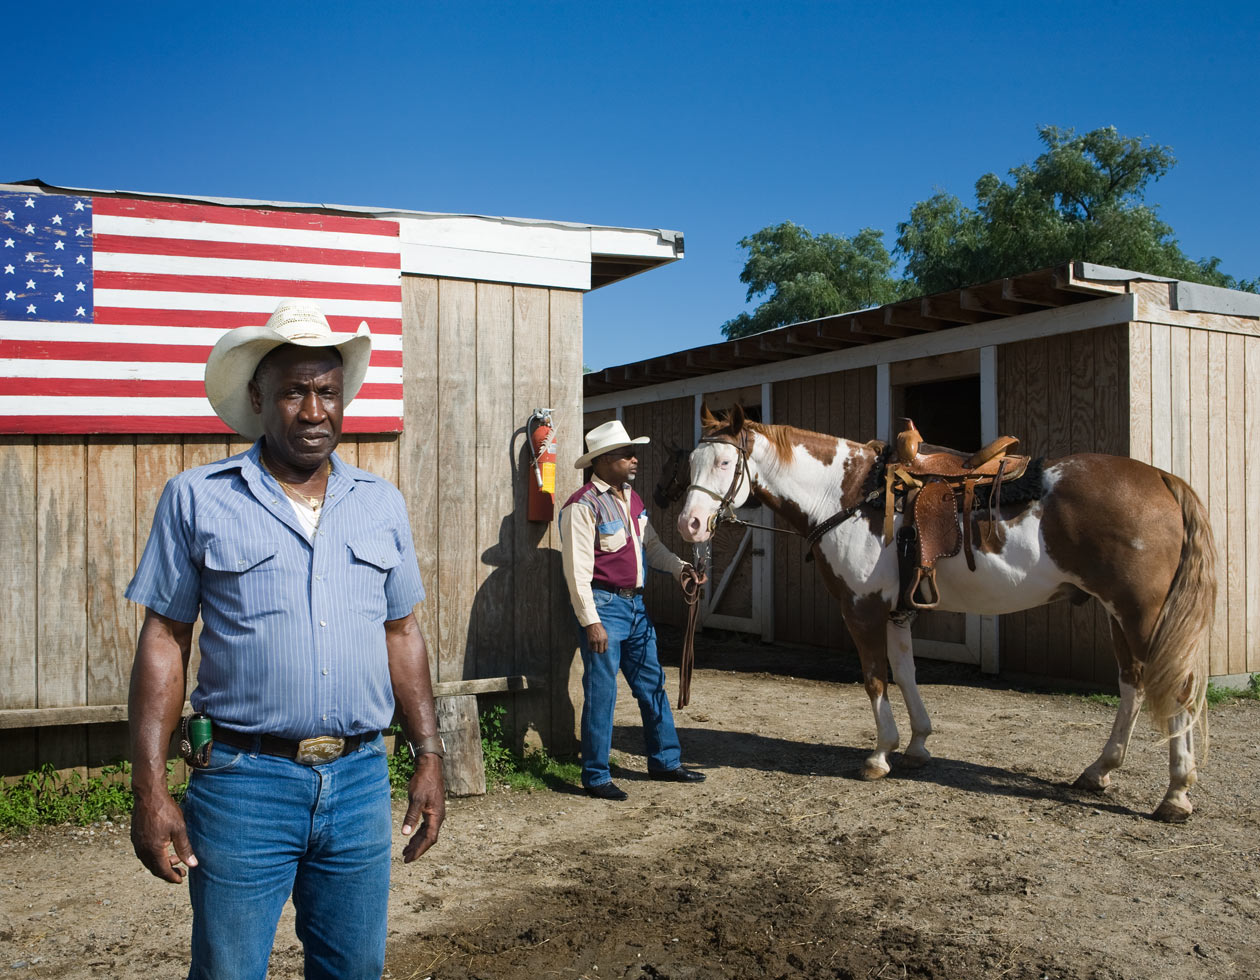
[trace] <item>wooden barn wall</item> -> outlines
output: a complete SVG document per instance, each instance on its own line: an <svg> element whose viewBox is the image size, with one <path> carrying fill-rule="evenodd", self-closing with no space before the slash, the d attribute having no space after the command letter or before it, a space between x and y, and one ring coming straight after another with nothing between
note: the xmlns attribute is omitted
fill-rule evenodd
<svg viewBox="0 0 1260 980"><path fill-rule="evenodd" d="M693 397L685 397L625 407L623 421L631 437L649 435L652 441L642 448L635 488L647 506L651 525L661 540L678 556L691 560L691 546L683 541L676 527L682 501L676 501L664 510L658 508L653 499L653 492L670 460L672 447L691 449L695 443L695 410ZM687 608L680 589L672 576L653 571L646 576L644 602L654 621L681 627L686 623Z"/></svg>
<svg viewBox="0 0 1260 980"><path fill-rule="evenodd" d="M574 746L571 671L576 650L553 526L525 521L524 424L533 407L555 408L561 460L578 456L581 437L581 293L404 276L405 430L401 435L347 437L337 451L345 460L395 481L407 499L428 599L417 608L437 680L528 674L545 680L548 688L505 697L511 729L533 728L559 752ZM246 441L225 436L0 436L0 572L5 579L0 619L0 709L124 705L142 610L122 597L143 548L162 487L174 474L248 448ZM128 749L125 722L0 730L0 774L17 774L51 761L57 768L94 767L122 758ZM561 500L577 486L575 470L557 467L557 495Z"/></svg>
<svg viewBox="0 0 1260 980"><path fill-rule="evenodd" d="M997 400L999 433L1020 437L1023 452L1052 458L1079 452L1099 452L1126 456L1130 452L1129 355L1129 326L1118 325L1003 345L997 349ZM1000 667L1003 672L1031 674L1115 687L1116 673L1107 616L1095 600L1079 606L1063 601L999 618Z"/></svg>
<svg viewBox="0 0 1260 980"><path fill-rule="evenodd" d="M865 368L774 383L770 421L839 436L856 441L867 441L876 437L876 368ZM801 537L776 533L773 537L774 629L775 640L846 649L853 648L840 614L839 604L829 595L814 563L805 563Z"/></svg>
<svg viewBox="0 0 1260 980"><path fill-rule="evenodd" d="M1218 552L1216 614L1210 631L1209 658L1211 675L1237 675L1260 671L1260 336L1139 321L1129 326L1131 455L1176 474L1191 484L1207 507Z"/></svg>

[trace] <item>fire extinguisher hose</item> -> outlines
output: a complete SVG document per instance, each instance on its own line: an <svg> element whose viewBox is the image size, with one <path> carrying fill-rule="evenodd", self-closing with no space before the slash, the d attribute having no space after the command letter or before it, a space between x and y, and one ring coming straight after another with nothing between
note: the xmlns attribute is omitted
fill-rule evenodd
<svg viewBox="0 0 1260 980"><path fill-rule="evenodd" d="M695 634L700 606L699 601L701 593L701 574L692 565L683 569L681 577L681 584L688 611L682 651L680 657L680 676L677 708L681 710L689 704L691 681L694 665L694 655Z"/></svg>

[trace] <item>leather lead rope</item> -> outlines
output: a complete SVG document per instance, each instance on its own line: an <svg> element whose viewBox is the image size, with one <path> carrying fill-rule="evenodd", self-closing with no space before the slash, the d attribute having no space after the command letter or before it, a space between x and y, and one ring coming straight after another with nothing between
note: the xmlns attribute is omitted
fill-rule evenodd
<svg viewBox="0 0 1260 980"><path fill-rule="evenodd" d="M700 605L699 601L701 592L700 576L704 570L690 567L684 569L681 578L681 584L688 611L683 646L680 658L680 675L677 707L680 711L689 704L691 681L694 665L694 643Z"/></svg>

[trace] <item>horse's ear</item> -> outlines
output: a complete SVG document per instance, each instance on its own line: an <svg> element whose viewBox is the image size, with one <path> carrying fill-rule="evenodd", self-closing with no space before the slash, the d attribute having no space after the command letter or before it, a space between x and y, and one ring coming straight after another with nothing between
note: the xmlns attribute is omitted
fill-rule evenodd
<svg viewBox="0 0 1260 980"><path fill-rule="evenodd" d="M719 420L712 414L707 405L707 402L702 402L700 418L701 426L703 430L715 428L719 425Z"/></svg>
<svg viewBox="0 0 1260 980"><path fill-rule="evenodd" d="M736 403L730 411L728 418L728 422L732 435L738 435L741 431L746 420L742 405Z"/></svg>

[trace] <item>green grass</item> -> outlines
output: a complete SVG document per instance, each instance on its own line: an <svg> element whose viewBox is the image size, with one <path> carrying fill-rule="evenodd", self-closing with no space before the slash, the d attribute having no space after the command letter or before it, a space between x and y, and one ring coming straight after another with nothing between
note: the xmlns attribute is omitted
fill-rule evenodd
<svg viewBox="0 0 1260 980"><path fill-rule="evenodd" d="M1222 687L1209 682L1207 693L1207 704L1216 705L1235 699L1248 700L1260 700L1260 674L1251 674L1246 688L1236 688Z"/></svg>
<svg viewBox="0 0 1260 980"><path fill-rule="evenodd" d="M556 760L542 750L530 751L522 755L509 747L502 725L507 709L497 704L481 714L479 720L487 786L505 786L514 790L531 792L579 784L580 768L577 763ZM414 763L399 729L395 726L396 748L389 760L391 786L395 796L405 796L408 782L414 770Z"/></svg>
<svg viewBox="0 0 1260 980"><path fill-rule="evenodd" d="M127 816L132 809L133 799L129 778L130 766L126 763L101 768L100 774L84 778L77 770L59 774L50 763L9 783L0 785L0 831L27 831L37 826L72 824L83 826L114 817ZM182 799L183 786L172 787L172 792Z"/></svg>

